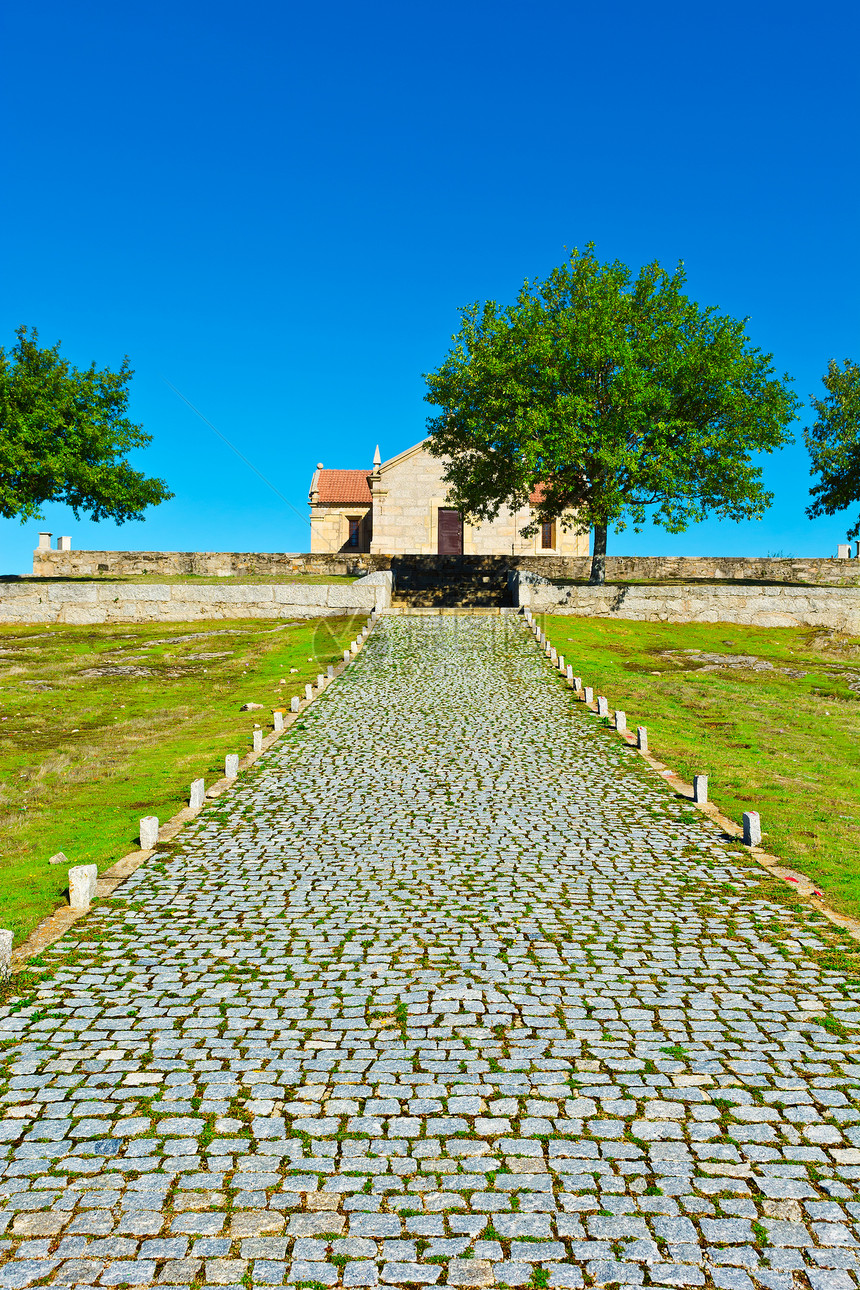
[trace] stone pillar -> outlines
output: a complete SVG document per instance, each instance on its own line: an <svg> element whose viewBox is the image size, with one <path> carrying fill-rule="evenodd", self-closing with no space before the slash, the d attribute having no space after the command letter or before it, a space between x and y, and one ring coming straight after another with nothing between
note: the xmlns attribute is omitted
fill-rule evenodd
<svg viewBox="0 0 860 1290"><path fill-rule="evenodd" d="M238 774L238 767L239 759L238 754L228 754L225 758L225 777L228 779L236 778Z"/></svg>
<svg viewBox="0 0 860 1290"><path fill-rule="evenodd" d="M745 845L752 847L760 846L762 838L759 812L745 812L743 815L743 840Z"/></svg>
<svg viewBox="0 0 860 1290"><path fill-rule="evenodd" d="M698 804L703 805L708 802L708 777L703 775L696 775L693 780L693 800Z"/></svg>
<svg viewBox="0 0 860 1290"><path fill-rule="evenodd" d="M262 751L263 734L261 729L255 729L253 732L253 750L256 754Z"/></svg>
<svg viewBox="0 0 860 1290"><path fill-rule="evenodd" d="M148 816L140 818L139 827L139 837L141 849L146 850L154 849L158 843L158 833L159 825L158 818L154 816Z"/></svg>
<svg viewBox="0 0 860 1290"><path fill-rule="evenodd" d="M205 786L204 779L200 778L191 782L189 805L191 808L196 810L202 808L205 794Z"/></svg>
<svg viewBox="0 0 860 1290"><path fill-rule="evenodd" d="M97 865L89 865L72 867L68 872L69 880L69 901L71 909L84 911L89 909L92 898L95 894L97 878Z"/></svg>
<svg viewBox="0 0 860 1290"><path fill-rule="evenodd" d="M51 550L51 542L52 532L40 532L37 550Z"/></svg>
<svg viewBox="0 0 860 1290"><path fill-rule="evenodd" d="M648 748L647 728L643 726L639 726L637 729L637 747L644 752L647 752Z"/></svg>
<svg viewBox="0 0 860 1290"><path fill-rule="evenodd" d="M277 709L273 714L273 721L274 731L278 732L284 730L284 716L282 712Z"/></svg>
<svg viewBox="0 0 860 1290"><path fill-rule="evenodd" d="M71 536L59 536L57 544L57 551L72 551Z"/></svg>

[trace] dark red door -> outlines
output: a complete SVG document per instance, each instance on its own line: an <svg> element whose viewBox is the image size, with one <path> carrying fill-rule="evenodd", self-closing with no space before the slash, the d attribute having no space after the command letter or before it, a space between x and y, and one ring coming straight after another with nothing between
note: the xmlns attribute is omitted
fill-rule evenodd
<svg viewBox="0 0 860 1290"><path fill-rule="evenodd" d="M444 554L461 555L463 548L463 524L460 512L453 509L438 509L438 554Z"/></svg>

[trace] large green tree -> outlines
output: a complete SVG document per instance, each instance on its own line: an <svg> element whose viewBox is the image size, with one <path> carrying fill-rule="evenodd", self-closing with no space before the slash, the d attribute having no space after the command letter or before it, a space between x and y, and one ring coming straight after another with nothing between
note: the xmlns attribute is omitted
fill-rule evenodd
<svg viewBox="0 0 860 1290"><path fill-rule="evenodd" d="M813 426L806 430L805 437L811 460L812 473L820 481L809 490L814 502L806 509L810 519L833 514L860 500L860 365L847 359L842 366L831 360L827 372L822 379L826 392L823 400L810 396L810 402L817 418ZM860 536L860 515L847 534L848 539Z"/></svg>
<svg viewBox="0 0 860 1290"><path fill-rule="evenodd" d="M536 488L541 498L523 535L531 535L544 520L562 519L575 507L578 529L594 528L592 581L604 581L607 530L631 522L638 531L650 511L653 521L674 534L711 513L732 521L761 517L771 500L752 454L773 451L790 441L798 401L784 378L775 377L771 357L750 345L743 321L700 306L683 294L685 275L681 265L671 274L653 262L634 275L623 263L600 263L592 246L576 251L544 281L525 282L514 305L474 304L461 310L462 325L444 362L427 379L426 400L440 409L429 421L431 453L445 458L450 500L475 522L495 517L502 505L523 508Z"/></svg>
<svg viewBox="0 0 860 1290"><path fill-rule="evenodd" d="M149 478L129 465L125 454L150 443L152 437L127 418L128 387L132 374L126 358L118 371L98 370L94 364L80 371L59 355L60 345L40 349L37 331L17 328L15 344L8 352L0 348L0 516L24 521L40 517L39 506L50 501L69 504L77 519L81 510L96 520L110 518L120 523L130 519L143 519L143 510L173 496L162 479Z"/></svg>

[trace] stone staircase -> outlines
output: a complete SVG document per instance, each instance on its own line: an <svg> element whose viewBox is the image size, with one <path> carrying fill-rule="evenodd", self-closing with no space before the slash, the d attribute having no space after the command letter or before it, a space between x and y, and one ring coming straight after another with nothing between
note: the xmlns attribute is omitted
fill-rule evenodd
<svg viewBox="0 0 860 1290"><path fill-rule="evenodd" d="M507 584L510 561L505 557L451 556L392 556L391 567L394 578L393 610L403 612L453 612L465 610L475 612L495 612L511 604Z"/></svg>

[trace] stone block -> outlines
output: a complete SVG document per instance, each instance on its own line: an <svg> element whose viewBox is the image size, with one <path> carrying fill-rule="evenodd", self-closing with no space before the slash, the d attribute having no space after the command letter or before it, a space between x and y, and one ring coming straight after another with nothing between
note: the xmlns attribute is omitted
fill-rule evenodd
<svg viewBox="0 0 860 1290"><path fill-rule="evenodd" d="M159 820L154 815L140 818L139 825L139 837L141 848L145 850L156 848L158 841Z"/></svg>
<svg viewBox="0 0 860 1290"><path fill-rule="evenodd" d="M743 840L745 845L750 846L760 846L762 838L759 812L745 812L743 815Z"/></svg>
<svg viewBox="0 0 860 1290"><path fill-rule="evenodd" d="M326 674L328 679L332 679L335 674L335 670L333 665L328 665Z"/></svg>
<svg viewBox="0 0 860 1290"><path fill-rule="evenodd" d="M253 732L253 751L258 753L262 751L263 733L261 729L255 729Z"/></svg>
<svg viewBox="0 0 860 1290"><path fill-rule="evenodd" d="M593 687L587 686L584 689L584 701L589 705L593 703L594 697Z"/></svg>
<svg viewBox="0 0 860 1290"><path fill-rule="evenodd" d="M304 691L306 700L309 701L313 698L313 687L309 682L305 686Z"/></svg>
<svg viewBox="0 0 860 1290"><path fill-rule="evenodd" d="M275 710L273 713L273 723L274 731L278 732L284 730L284 714L279 710Z"/></svg>
<svg viewBox="0 0 860 1290"><path fill-rule="evenodd" d="M62 851L53 855L49 858L48 863L52 865L68 865L68 859Z"/></svg>
<svg viewBox="0 0 860 1290"><path fill-rule="evenodd" d="M582 689L582 678L578 676L572 676L571 679L574 690L578 692Z"/></svg>
<svg viewBox="0 0 860 1290"><path fill-rule="evenodd" d="M640 750L644 751L648 751L648 745L647 728L643 726L637 726L637 745Z"/></svg>
<svg viewBox="0 0 860 1290"><path fill-rule="evenodd" d="M11 963L11 957L13 942L13 931L6 929L0 929L0 981L4 980L9 976Z"/></svg>
<svg viewBox="0 0 860 1290"><path fill-rule="evenodd" d="M615 728L619 731L624 732L627 728L626 713L621 710L616 710L615 715Z"/></svg>
<svg viewBox="0 0 860 1290"><path fill-rule="evenodd" d="M297 713L300 708L300 700L298 696L293 696L290 701L290 706L291 712Z"/></svg>
<svg viewBox="0 0 860 1290"><path fill-rule="evenodd" d="M97 866L94 864L74 867L68 871L69 881L69 903L71 908L77 910L88 910L96 890L97 874Z"/></svg>
<svg viewBox="0 0 860 1290"><path fill-rule="evenodd" d="M597 712L598 716L604 717L608 715L608 702L605 696L597 696Z"/></svg>
<svg viewBox="0 0 860 1290"><path fill-rule="evenodd" d="M708 777L703 775L696 775L693 780L693 801L701 805L708 803Z"/></svg>
<svg viewBox="0 0 860 1290"><path fill-rule="evenodd" d="M190 790L189 805L192 809L200 809L203 805L205 793L205 783L203 778L199 778L191 782Z"/></svg>
<svg viewBox="0 0 860 1290"><path fill-rule="evenodd" d="M226 754L225 761L225 777L229 779L237 778L239 759L238 754Z"/></svg>

